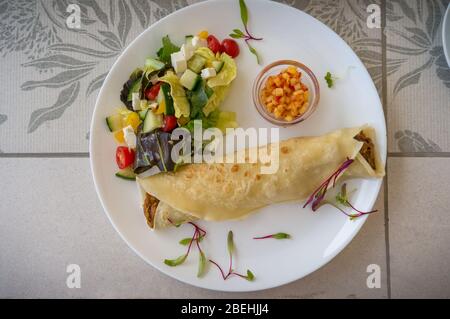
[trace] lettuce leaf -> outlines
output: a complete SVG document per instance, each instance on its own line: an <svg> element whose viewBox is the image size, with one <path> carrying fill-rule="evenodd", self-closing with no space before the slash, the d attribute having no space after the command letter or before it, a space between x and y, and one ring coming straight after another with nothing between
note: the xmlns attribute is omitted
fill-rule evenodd
<svg viewBox="0 0 450 319"><path fill-rule="evenodd" d="M228 86L236 78L237 72L237 68L234 59L225 53L222 53L220 56L219 61L223 61L224 65L222 69L216 76L209 79L207 83L209 87L213 88L219 86Z"/></svg>
<svg viewBox="0 0 450 319"><path fill-rule="evenodd" d="M180 51L179 47L172 43L168 35L166 35L166 36L162 38L162 42L163 46L157 51L157 55L160 61L161 61L167 64L171 64L171 54Z"/></svg>
<svg viewBox="0 0 450 319"><path fill-rule="evenodd" d="M228 85L226 86L218 86L213 88L213 93L209 99L207 104L203 107L203 113L207 116L212 112L216 110L223 101L225 98L229 90L230 86Z"/></svg>
<svg viewBox="0 0 450 319"><path fill-rule="evenodd" d="M195 50L195 54L199 55L206 59L206 67L211 67L213 61L217 61L216 55L208 48L206 47L201 47Z"/></svg>
<svg viewBox="0 0 450 319"><path fill-rule="evenodd" d="M169 84L171 88L171 95L173 99L174 103L175 114L176 118L185 117L190 117L190 105L185 93L184 87L180 84L179 79L176 74L172 71L168 71L164 76L159 78L161 81Z"/></svg>

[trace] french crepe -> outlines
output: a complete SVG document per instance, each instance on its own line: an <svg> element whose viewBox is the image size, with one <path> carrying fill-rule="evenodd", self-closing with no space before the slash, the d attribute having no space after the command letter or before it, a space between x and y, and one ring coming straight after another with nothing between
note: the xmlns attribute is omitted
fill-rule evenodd
<svg viewBox="0 0 450 319"><path fill-rule="evenodd" d="M159 229L199 219L213 221L242 219L261 208L271 204L296 200L300 201L307 198L348 159L355 160L339 178L340 181L355 178L381 178L385 175L384 164L381 160L374 129L368 126L363 126L338 130L319 137L296 137L272 145L279 149L279 168L274 174L261 174L261 165L268 165L259 161L255 163L206 163L185 165L175 172L162 173L144 178L137 178L137 182L142 191L144 213L150 229Z"/></svg>

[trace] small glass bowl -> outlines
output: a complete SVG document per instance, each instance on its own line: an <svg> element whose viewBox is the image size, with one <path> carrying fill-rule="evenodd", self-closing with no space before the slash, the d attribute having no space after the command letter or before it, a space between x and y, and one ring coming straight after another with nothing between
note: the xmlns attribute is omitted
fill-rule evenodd
<svg viewBox="0 0 450 319"><path fill-rule="evenodd" d="M316 77L308 67L299 62L291 60L279 60L268 65L259 73L254 82L252 94L254 105L261 116L271 123L279 126L286 127L303 122L313 114L317 107L320 99L320 93L319 84ZM269 76L278 74L289 66L295 66L302 74L301 79L302 83L308 87L309 93L309 106L307 111L303 114L295 118L291 121L287 121L283 119L278 119L271 113L267 110L261 98L261 91Z"/></svg>

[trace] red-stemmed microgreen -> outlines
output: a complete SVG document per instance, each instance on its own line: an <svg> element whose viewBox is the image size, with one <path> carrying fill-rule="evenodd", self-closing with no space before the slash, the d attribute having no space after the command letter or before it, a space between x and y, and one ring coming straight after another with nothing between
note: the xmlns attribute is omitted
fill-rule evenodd
<svg viewBox="0 0 450 319"><path fill-rule="evenodd" d="M164 260L165 264L172 267L180 265L184 263L188 256L194 243L195 243L199 252L199 264L198 269L197 276L200 277L205 273L206 263L207 259L202 249L201 248L200 243L206 235L207 233L206 231L194 223L193 222L189 222L194 228L194 233L192 237L183 239L178 242L182 245L188 245L187 252L183 255L182 255L177 258L172 260L168 259ZM175 225L170 219L169 218L169 222Z"/></svg>
<svg viewBox="0 0 450 319"><path fill-rule="evenodd" d="M267 236L254 237L253 239L257 240L268 239L289 239L292 237L289 234L285 233L274 233L276 234L266 235Z"/></svg>
<svg viewBox="0 0 450 319"><path fill-rule="evenodd" d="M258 64L260 64L260 59L259 55L254 47L252 47L249 43L250 40L257 40L255 41L263 40L263 38L258 38L254 36L249 32L248 25L248 10L244 0L239 0L240 12L242 22L244 26L245 32L239 29L233 29L233 31L229 36L235 39L244 39L246 44L249 49L250 52L255 55Z"/></svg>
<svg viewBox="0 0 450 319"><path fill-rule="evenodd" d="M313 211L318 210L321 206L326 205L330 205L334 207L347 216L352 220L354 220L359 217L377 212L377 210L374 210L366 212L359 210L352 205L349 201L345 182L342 186L340 192L339 191L335 197L337 204L325 199L325 196L331 184L331 187L334 188L337 180L343 173L355 160L347 159L339 168L316 189L306 202L303 208L306 208L310 203ZM348 207L357 212L356 214L352 214L345 211L345 210L338 206L339 204L345 207Z"/></svg>
<svg viewBox="0 0 450 319"><path fill-rule="evenodd" d="M340 211L347 216L352 220L362 216L371 214L377 212L378 212L378 210L374 210L366 212L360 210L354 207L349 201L347 191L346 184L344 183L341 188L340 192L338 192L335 198L337 203L345 207L349 207L350 208L356 212L356 214L351 214L340 208L339 206L332 204L331 205L335 207Z"/></svg>
<svg viewBox="0 0 450 319"><path fill-rule="evenodd" d="M255 277L253 273L249 270L248 269L246 275L240 274L234 271L232 265L233 267L233 254L235 250L235 247L233 237L233 232L230 230L228 234L227 241L227 248L229 255L229 267L227 275L220 265L216 262L210 259L208 260L217 267L223 279L223 280L227 280L229 278L234 275L247 280L249 281L253 281Z"/></svg>
<svg viewBox="0 0 450 319"><path fill-rule="evenodd" d="M331 187L335 187L336 181L341 175L354 161L353 159L349 159L347 158L334 173L323 182L312 194L308 199L302 208L306 208L310 203L314 212L319 208L321 203L324 199L327 191L331 183Z"/></svg>

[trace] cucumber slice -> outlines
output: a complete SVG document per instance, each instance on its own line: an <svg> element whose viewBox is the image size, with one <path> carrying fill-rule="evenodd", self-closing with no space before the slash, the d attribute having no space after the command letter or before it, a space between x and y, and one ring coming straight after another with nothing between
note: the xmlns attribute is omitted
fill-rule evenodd
<svg viewBox="0 0 450 319"><path fill-rule="evenodd" d="M123 127L123 116L120 114L115 114L106 118L106 122L108 127L111 132L115 132L122 129Z"/></svg>
<svg viewBox="0 0 450 319"><path fill-rule="evenodd" d="M136 180L136 175L133 170L131 166L129 167L128 167L119 171L115 174L116 176L122 179L129 180Z"/></svg>
<svg viewBox="0 0 450 319"><path fill-rule="evenodd" d="M214 94L214 90L207 85L205 85L205 92L208 98L208 99Z"/></svg>
<svg viewBox="0 0 450 319"><path fill-rule="evenodd" d="M216 71L216 73L219 73L222 69L224 65L224 62L222 61L214 61L212 62L212 66Z"/></svg>
<svg viewBox="0 0 450 319"><path fill-rule="evenodd" d="M192 44L192 40L194 36L192 35L186 35L185 38L185 44L189 45Z"/></svg>
<svg viewBox="0 0 450 319"><path fill-rule="evenodd" d="M130 103L132 100L133 93L140 93L142 85L142 78L137 78L139 79L135 80L129 90L129 92L127 98L127 99Z"/></svg>
<svg viewBox="0 0 450 319"><path fill-rule="evenodd" d="M165 112L163 112L167 115L175 115L174 104L172 97L170 93L171 89L170 85L167 83L162 83L161 86L160 91L158 95L158 99L161 100L163 99L165 103ZM161 96L163 97L159 98L159 94L163 95Z"/></svg>
<svg viewBox="0 0 450 319"><path fill-rule="evenodd" d="M201 77L196 73L195 73L189 69L187 69L183 74L180 79L180 83L187 89L189 90L193 90L197 84L198 83L201 81Z"/></svg>
<svg viewBox="0 0 450 319"><path fill-rule="evenodd" d="M151 67L151 68L155 69L155 71L163 69L165 66L166 65L162 62L156 59L152 58L147 58L145 62L145 66L147 67Z"/></svg>
<svg viewBox="0 0 450 319"><path fill-rule="evenodd" d="M145 110L142 110L138 112L139 117L143 122L145 119L146 115L149 110L147 109L143 109Z"/></svg>
<svg viewBox="0 0 450 319"><path fill-rule="evenodd" d="M143 133L148 133L152 131L157 128L163 127L163 115L161 114L155 114L153 111L149 110L146 114L143 124L142 134Z"/></svg>
<svg viewBox="0 0 450 319"><path fill-rule="evenodd" d="M197 54L193 54L195 55L188 61L187 66L188 68L196 73L200 73L206 63L206 59L203 57Z"/></svg>

